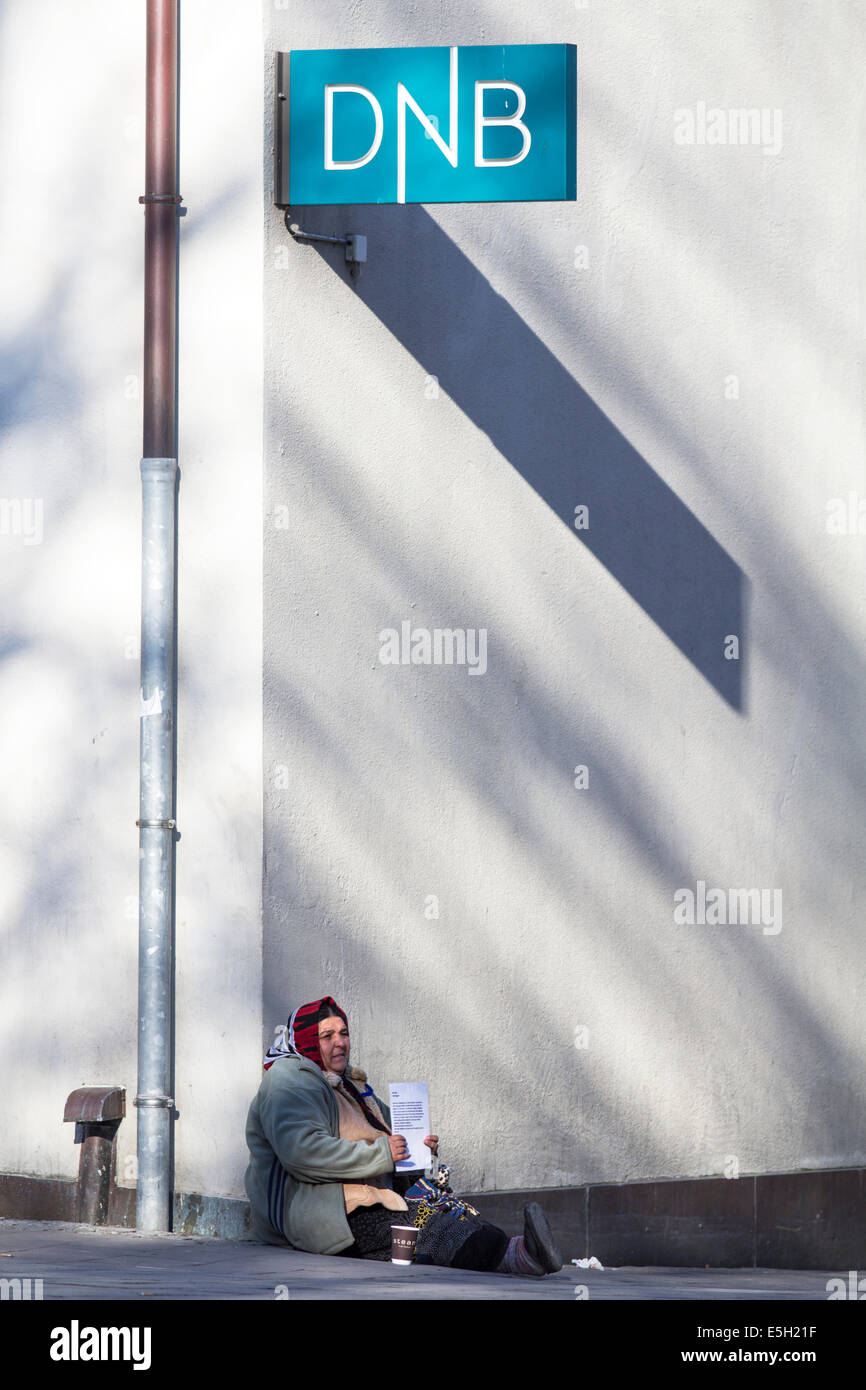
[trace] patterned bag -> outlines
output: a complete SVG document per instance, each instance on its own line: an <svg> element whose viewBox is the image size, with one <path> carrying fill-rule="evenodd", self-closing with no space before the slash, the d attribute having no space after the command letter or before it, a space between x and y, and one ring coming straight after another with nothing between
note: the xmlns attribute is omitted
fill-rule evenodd
<svg viewBox="0 0 866 1390"><path fill-rule="evenodd" d="M450 1214L459 1222L480 1214L470 1204L455 1197L449 1185L451 1170L446 1165L440 1164L432 1180L425 1177L420 1178L405 1192L404 1197L409 1205L409 1212L413 1219L413 1224L421 1230L433 1214Z"/></svg>

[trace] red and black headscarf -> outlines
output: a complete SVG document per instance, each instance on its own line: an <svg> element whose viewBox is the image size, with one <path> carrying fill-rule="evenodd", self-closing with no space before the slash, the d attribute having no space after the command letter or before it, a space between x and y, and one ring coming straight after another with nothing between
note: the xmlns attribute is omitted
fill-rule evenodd
<svg viewBox="0 0 866 1390"><path fill-rule="evenodd" d="M300 1006L291 1014L286 1026L277 1030L275 1038L264 1059L265 1071L281 1056L302 1056L313 1062L325 1073L319 1045L319 1023L324 1019L335 1015L341 1018L348 1029L348 1020L345 1013L330 995ZM387 1133L391 1133L375 1116L365 1102L364 1098L348 1075L344 1074L340 1082L348 1094L358 1103L369 1122L373 1127Z"/></svg>
<svg viewBox="0 0 866 1390"><path fill-rule="evenodd" d="M290 1016L287 1026L287 1045L296 1053L306 1057L324 1071L324 1066L320 1051L318 1026L322 1020L336 1013L348 1027L347 1016L330 995L319 1000L299 1006Z"/></svg>

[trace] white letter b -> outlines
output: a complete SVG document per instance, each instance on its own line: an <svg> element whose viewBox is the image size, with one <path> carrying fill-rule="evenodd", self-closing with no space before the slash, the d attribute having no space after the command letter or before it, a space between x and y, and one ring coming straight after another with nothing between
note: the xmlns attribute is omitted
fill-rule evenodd
<svg viewBox="0 0 866 1390"><path fill-rule="evenodd" d="M475 167L510 166L521 162L528 154L531 144L531 133L521 119L526 107L526 95L522 88L510 82L504 81L475 81ZM485 158L483 151L484 127L513 125L522 132L523 144L519 154L506 158ZM516 112L510 116L485 117L483 113L484 93L488 89L509 90L517 95L518 103Z"/></svg>

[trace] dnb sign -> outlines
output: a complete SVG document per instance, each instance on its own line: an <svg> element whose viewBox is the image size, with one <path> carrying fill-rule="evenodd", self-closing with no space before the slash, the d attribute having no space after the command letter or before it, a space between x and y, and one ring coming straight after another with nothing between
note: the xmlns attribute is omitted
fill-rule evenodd
<svg viewBox="0 0 866 1390"><path fill-rule="evenodd" d="M438 48L303 50L277 54L275 203L284 207L301 205L572 200L576 199L576 46L548 44Z"/></svg>

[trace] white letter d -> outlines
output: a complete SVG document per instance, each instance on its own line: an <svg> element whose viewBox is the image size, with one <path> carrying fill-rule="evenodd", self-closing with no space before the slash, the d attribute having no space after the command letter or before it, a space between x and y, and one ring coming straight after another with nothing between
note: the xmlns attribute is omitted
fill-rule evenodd
<svg viewBox="0 0 866 1390"><path fill-rule="evenodd" d="M325 99L324 122L325 129L324 148L324 169L329 170L360 168L372 160L378 151L383 137L383 115L381 107L375 96L367 88L346 84L327 84L325 88ZM342 161L335 161L333 155L333 97L336 92L353 93L365 97L373 108L375 120L375 132L372 144L367 153L359 159Z"/></svg>

